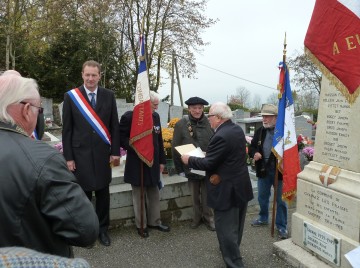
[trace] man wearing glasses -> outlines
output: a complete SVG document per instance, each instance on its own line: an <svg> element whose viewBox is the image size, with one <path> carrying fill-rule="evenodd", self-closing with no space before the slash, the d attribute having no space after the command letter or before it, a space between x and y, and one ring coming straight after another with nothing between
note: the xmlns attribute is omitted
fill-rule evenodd
<svg viewBox="0 0 360 268"><path fill-rule="evenodd" d="M96 214L92 206L73 175L67 168L64 158L57 150L42 142L33 140L30 136L35 128L38 116L43 111L37 84L33 79L24 78L16 74L0 75L0 161L1 165L0 180L0 247L7 247L16 246L30 248L42 252L67 257L73 257L71 245L84 246L91 245L97 238L99 226Z"/></svg>
<svg viewBox="0 0 360 268"><path fill-rule="evenodd" d="M244 266L240 252L240 245L242 238L243 231L248 201L253 200L253 192L246 162L245 136L243 130L237 125L231 121L232 116L232 112L228 106L222 102L218 102L213 104L210 108L208 117L212 128L215 132L208 145L205 158L200 158L187 155L181 155L182 162L192 168L206 171L206 178L208 193L208 205L214 209L215 227L222 255L227 267L235 267L240 268Z"/></svg>
<svg viewBox="0 0 360 268"><path fill-rule="evenodd" d="M32 138L37 140L41 140L44 134L45 126L44 114L43 116L44 109L42 107L38 107L39 109L36 126L32 134L31 135ZM2 74L3 76L8 75L16 75L21 77L20 73L14 70L7 70ZM22 102L22 104L27 104L24 102Z"/></svg>

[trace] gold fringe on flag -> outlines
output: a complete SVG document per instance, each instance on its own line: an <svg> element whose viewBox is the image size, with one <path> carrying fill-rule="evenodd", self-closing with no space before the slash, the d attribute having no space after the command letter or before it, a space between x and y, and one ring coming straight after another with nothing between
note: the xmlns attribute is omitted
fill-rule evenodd
<svg viewBox="0 0 360 268"><path fill-rule="evenodd" d="M144 162L150 167L152 167L153 163L144 158L138 151L133 144L135 142L138 140L139 140L146 136L151 134L152 133L152 129L150 129L134 137L129 140L129 145L133 148L140 159Z"/></svg>
<svg viewBox="0 0 360 268"><path fill-rule="evenodd" d="M356 100L360 93L360 86L357 88L353 94L350 94L347 87L334 75L317 59L315 55L313 55L309 49L305 47L305 52L311 60L320 70L329 80L344 96L346 100L347 100L349 104L353 104Z"/></svg>

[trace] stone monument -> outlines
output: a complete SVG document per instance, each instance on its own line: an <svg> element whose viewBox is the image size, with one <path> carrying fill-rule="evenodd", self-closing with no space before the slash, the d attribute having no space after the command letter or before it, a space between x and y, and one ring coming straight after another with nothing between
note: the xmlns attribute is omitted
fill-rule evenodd
<svg viewBox="0 0 360 268"><path fill-rule="evenodd" d="M322 80L315 148L314 161L310 162L298 176L297 187L297 202L296 211L292 216L291 238L293 243L315 256L330 267L342 267L351 268L351 265L344 255L359 246L360 238L360 146L358 135L360 128L358 121L360 107L360 98L350 105L343 95L323 76Z"/></svg>

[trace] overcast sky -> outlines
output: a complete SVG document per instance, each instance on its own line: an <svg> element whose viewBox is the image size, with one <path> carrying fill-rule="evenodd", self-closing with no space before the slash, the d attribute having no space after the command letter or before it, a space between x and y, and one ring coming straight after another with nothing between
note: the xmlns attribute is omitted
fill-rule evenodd
<svg viewBox="0 0 360 268"><path fill-rule="evenodd" d="M231 95L235 95L237 88L244 87L251 92L251 100L257 93L265 103L269 95L275 91L279 76L278 63L282 60L285 31L287 36L287 57L293 57L296 50L302 53L304 40L316 0L303 0L299 1L283 0L210 0L206 12L208 17L220 19L217 23L201 35L205 42L212 43L205 47L202 55L198 55L196 60L198 73L194 75L197 79L180 78L182 93L184 101L193 96L198 96L207 100L210 104L219 101L226 102ZM169 82L158 90L161 97L171 94L170 80ZM178 94L177 85L175 85L174 105L180 105L180 99ZM244 81L249 80L267 87Z"/></svg>

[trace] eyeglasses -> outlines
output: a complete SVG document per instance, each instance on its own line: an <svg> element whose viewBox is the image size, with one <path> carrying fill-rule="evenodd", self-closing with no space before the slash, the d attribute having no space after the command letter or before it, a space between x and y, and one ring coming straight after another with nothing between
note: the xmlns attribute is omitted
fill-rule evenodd
<svg viewBox="0 0 360 268"><path fill-rule="evenodd" d="M38 110L39 114L43 114L44 108L42 107L36 106L28 102L21 101L20 103L25 105L28 104L31 106L38 108Z"/></svg>
<svg viewBox="0 0 360 268"><path fill-rule="evenodd" d="M207 118L208 117L209 118L213 116L217 116L214 114L208 114Z"/></svg>

